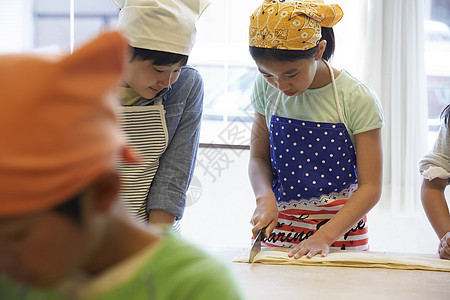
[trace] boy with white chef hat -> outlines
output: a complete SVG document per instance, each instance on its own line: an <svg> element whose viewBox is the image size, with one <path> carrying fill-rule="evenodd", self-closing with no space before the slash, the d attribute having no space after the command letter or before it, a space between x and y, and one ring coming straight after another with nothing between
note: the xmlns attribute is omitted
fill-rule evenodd
<svg viewBox="0 0 450 300"><path fill-rule="evenodd" d="M206 300L213 299L228 300L243 298L226 266L200 249L178 238L174 234L165 235L154 228L145 229L130 218L117 198L120 184L115 164L117 156L133 164L136 160L118 129L116 88L123 68L127 42L118 32L104 34L77 50L72 55L50 60L25 54L0 56L0 92L3 108L0 112L0 243L0 299L10 300L97 299L137 299L175 300L180 299ZM27 89L20 88L27 81Z"/></svg>
<svg viewBox="0 0 450 300"><path fill-rule="evenodd" d="M196 69L186 64L196 36L196 22L210 2L203 0L112 0L120 8L118 27L128 40L131 55L122 78L122 124L128 138L142 157L139 165L123 163L119 166L124 184L121 194L121 199L134 217L141 222L172 225L182 218L185 206L186 193L193 174L198 144L204 92L202 78Z"/></svg>

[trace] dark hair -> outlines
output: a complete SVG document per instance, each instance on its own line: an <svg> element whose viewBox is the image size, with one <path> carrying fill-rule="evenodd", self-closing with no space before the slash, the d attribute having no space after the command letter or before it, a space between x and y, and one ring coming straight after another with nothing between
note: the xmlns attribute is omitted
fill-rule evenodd
<svg viewBox="0 0 450 300"><path fill-rule="evenodd" d="M335 50L335 38L333 28L323 27L322 26L321 31L322 36L321 40L325 40L327 41L327 45L322 57L324 59L328 62L333 55Z"/></svg>
<svg viewBox="0 0 450 300"><path fill-rule="evenodd" d="M53 209L54 211L65 215L77 223L81 223L82 219L81 204L81 200L84 193L84 189L83 191L79 193L73 197L69 200L61 204Z"/></svg>
<svg viewBox="0 0 450 300"><path fill-rule="evenodd" d="M182 66L186 65L188 60L188 56L186 55L162 51L146 49L129 46L131 51L132 57L130 61L133 61L137 57L143 60L150 60L155 65L162 66L166 66L178 63Z"/></svg>
<svg viewBox="0 0 450 300"><path fill-rule="evenodd" d="M441 113L440 118L444 120L444 124L448 126L450 125L450 104L448 105L443 109Z"/></svg>
<svg viewBox="0 0 450 300"><path fill-rule="evenodd" d="M272 48L262 48L250 46L250 53L252 57L255 61L263 59L273 59L279 61L294 61L300 59L306 59L313 58L316 54L318 50L318 46L307 50L288 50ZM324 52L322 58L328 61L334 53L335 47L335 41L334 32L332 28L322 27L321 30L322 36L321 40L326 40L327 44Z"/></svg>

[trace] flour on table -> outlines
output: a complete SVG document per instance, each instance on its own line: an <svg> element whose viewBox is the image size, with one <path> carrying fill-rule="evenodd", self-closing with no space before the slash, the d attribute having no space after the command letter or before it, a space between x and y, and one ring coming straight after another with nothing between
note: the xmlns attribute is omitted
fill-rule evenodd
<svg viewBox="0 0 450 300"><path fill-rule="evenodd" d="M271 264L294 265L323 266L348 267L367 268L381 268L411 270L425 270L450 272L450 261L441 259L429 257L423 257L396 253L392 253L357 251L339 251L330 253L325 257L317 255L309 259L305 256L299 259L288 257L288 252L293 249L283 248L268 247L261 250L254 259L253 263ZM233 262L249 263L249 252L247 248L244 253L235 258Z"/></svg>

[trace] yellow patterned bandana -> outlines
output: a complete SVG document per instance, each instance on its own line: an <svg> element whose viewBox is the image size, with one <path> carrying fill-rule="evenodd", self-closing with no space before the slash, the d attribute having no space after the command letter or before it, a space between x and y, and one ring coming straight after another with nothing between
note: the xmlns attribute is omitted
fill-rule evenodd
<svg viewBox="0 0 450 300"><path fill-rule="evenodd" d="M293 50L307 50L316 47L321 37L321 27L331 27L341 20L343 13L342 9L336 4L324 4L322 0L309 0L305 1L293 0L264 0L263 4L250 16L249 41L249 45L254 47Z"/></svg>

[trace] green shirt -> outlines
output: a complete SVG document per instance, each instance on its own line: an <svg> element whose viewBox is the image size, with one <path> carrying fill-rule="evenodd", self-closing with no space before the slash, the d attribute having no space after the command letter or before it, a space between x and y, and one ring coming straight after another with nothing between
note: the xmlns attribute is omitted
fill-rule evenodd
<svg viewBox="0 0 450 300"><path fill-rule="evenodd" d="M14 300L19 299L33 300L74 299L135 300L149 299L168 300L208 300L212 299L221 300L227 300L244 299L243 295L229 269L224 263L189 243L174 236L170 235L156 246L139 253L136 257L130 258L130 263L124 262L119 266L104 273L126 274L130 269L130 265L140 262L138 267L122 281L106 280L110 274L102 274L97 278L91 278L78 289L80 291L86 289L92 292L79 294L73 299L74 293L68 293L67 298L59 290L39 291L25 288L13 283L4 276L0 276L0 299Z"/></svg>
<svg viewBox="0 0 450 300"><path fill-rule="evenodd" d="M382 107L375 92L366 84L354 78L347 71L343 70L335 80L338 96L343 115L344 121L348 128L354 145L355 144L354 135L364 132L383 127L384 124ZM323 87L315 89L309 89L299 96L287 96L282 94L277 110L276 115L283 117L314 122L341 123L338 112L331 83ZM265 116L268 128L278 94L279 90L268 84L260 73L255 82L251 99L252 104L256 111Z"/></svg>
<svg viewBox="0 0 450 300"><path fill-rule="evenodd" d="M141 99L140 95L136 93L133 89L124 87L121 87L120 89L121 97L121 101L122 105L126 106L130 106L134 105L137 101Z"/></svg>

